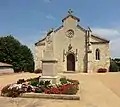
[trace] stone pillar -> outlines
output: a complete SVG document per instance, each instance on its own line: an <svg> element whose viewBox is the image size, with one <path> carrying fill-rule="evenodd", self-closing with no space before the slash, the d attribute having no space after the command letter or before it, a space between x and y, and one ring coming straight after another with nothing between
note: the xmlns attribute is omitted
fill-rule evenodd
<svg viewBox="0 0 120 107"><path fill-rule="evenodd" d="M52 84L56 84L57 76L57 71L56 67L57 61L54 57L53 46L53 41L52 32L51 34L47 36L46 41L46 50L45 48L44 56L42 60L42 77L41 75L40 80L50 80Z"/></svg>
<svg viewBox="0 0 120 107"><path fill-rule="evenodd" d="M53 59L49 60L51 59L43 59L42 62L42 75L40 79L41 80L49 80L52 82L50 83L56 84L57 80L57 71L56 66L57 60Z"/></svg>
<svg viewBox="0 0 120 107"><path fill-rule="evenodd" d="M86 72L90 73L94 72L92 70L92 58L91 60L92 56L92 53L90 51L88 54L88 71Z"/></svg>
<svg viewBox="0 0 120 107"><path fill-rule="evenodd" d="M92 73L93 72L92 69L92 51L91 38L91 32L92 32L89 27L88 31L87 35L88 33L88 43L87 41L88 45L87 43L88 50L87 48L88 52L87 50L88 54L88 66L87 71L88 73Z"/></svg>

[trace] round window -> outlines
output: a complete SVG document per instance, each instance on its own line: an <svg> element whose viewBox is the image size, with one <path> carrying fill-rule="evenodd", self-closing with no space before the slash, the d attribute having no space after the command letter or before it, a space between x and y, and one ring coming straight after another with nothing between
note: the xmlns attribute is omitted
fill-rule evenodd
<svg viewBox="0 0 120 107"><path fill-rule="evenodd" d="M74 35L74 31L71 29L67 31L66 34L67 37L72 38Z"/></svg>

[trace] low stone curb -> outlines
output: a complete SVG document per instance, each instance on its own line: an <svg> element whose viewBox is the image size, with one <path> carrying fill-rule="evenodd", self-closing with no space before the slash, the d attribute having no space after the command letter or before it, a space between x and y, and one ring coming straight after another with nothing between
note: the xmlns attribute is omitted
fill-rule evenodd
<svg viewBox="0 0 120 107"><path fill-rule="evenodd" d="M52 99L57 99L70 100L80 100L80 97L77 95L70 95L56 94L50 94L36 93L25 93L23 94L19 97L26 98L39 98Z"/></svg>

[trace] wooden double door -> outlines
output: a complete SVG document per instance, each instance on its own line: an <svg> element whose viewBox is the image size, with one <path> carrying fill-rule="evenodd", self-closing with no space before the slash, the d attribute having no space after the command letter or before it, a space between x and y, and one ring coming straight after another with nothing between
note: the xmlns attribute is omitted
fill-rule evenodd
<svg viewBox="0 0 120 107"><path fill-rule="evenodd" d="M75 71L75 58L74 54L68 54L67 57L67 71Z"/></svg>

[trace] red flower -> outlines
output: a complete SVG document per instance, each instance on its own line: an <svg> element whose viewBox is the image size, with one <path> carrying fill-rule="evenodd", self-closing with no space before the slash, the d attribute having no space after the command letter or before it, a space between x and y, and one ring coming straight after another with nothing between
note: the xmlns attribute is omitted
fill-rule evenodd
<svg viewBox="0 0 120 107"><path fill-rule="evenodd" d="M53 88L50 89L51 93L54 94L60 94L60 92L58 88L53 87Z"/></svg>
<svg viewBox="0 0 120 107"><path fill-rule="evenodd" d="M50 90L48 89L47 88L44 92L46 93L44 94L50 94Z"/></svg>
<svg viewBox="0 0 120 107"><path fill-rule="evenodd" d="M60 86L56 87L53 87L44 91L46 92L44 93L49 94L75 94L76 93L78 89L78 85L76 84L72 84L74 83L70 84L64 84Z"/></svg>

